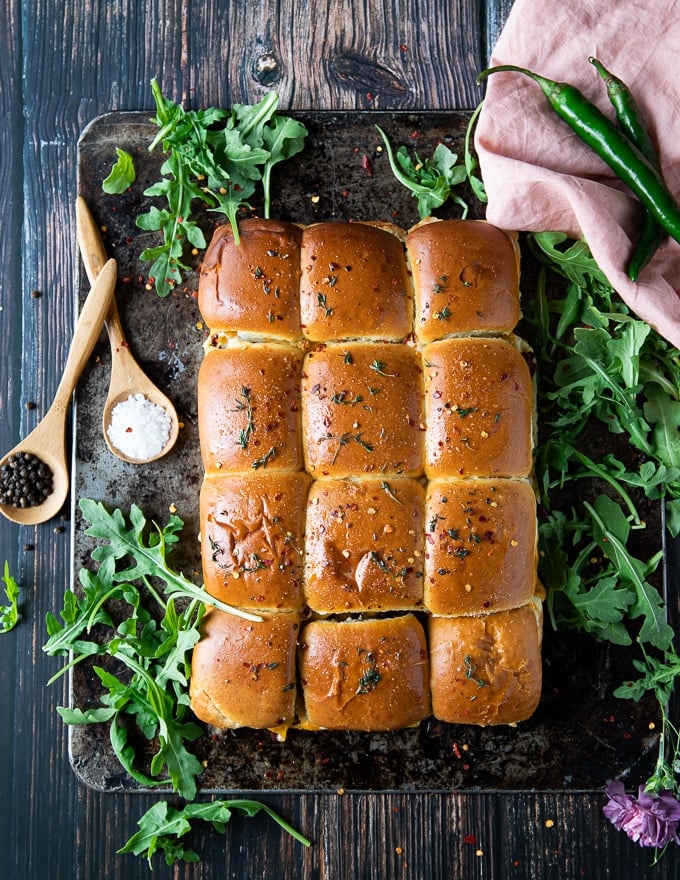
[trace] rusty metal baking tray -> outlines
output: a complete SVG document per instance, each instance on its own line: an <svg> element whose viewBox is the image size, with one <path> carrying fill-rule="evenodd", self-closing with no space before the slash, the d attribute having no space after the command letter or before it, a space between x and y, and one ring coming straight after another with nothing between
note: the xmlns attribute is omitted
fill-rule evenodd
<svg viewBox="0 0 680 880"><path fill-rule="evenodd" d="M199 739L193 748L206 767L200 786L206 792L253 791L475 791L596 790L613 777L647 778L653 765L658 735L649 725L656 719L654 702L615 700L612 690L632 672L629 650L598 644L585 635L553 631L546 625L544 644L544 683L541 704L531 719L517 726L485 729L426 721L416 728L386 734L290 731L284 743L265 732L244 729ZM101 432L101 415L109 378L109 351L103 337L79 386L74 420L73 527L73 573L89 563L90 544L78 514L77 499L87 496L127 511L133 501L151 518L166 522L172 504L185 522L180 550L173 556L174 567L188 574L199 573L198 496L202 476L197 429L196 382L205 334L196 305L198 254L185 283L164 300L144 287L149 266L139 261L140 250L152 241L134 225L136 216L149 208L142 191L157 178L162 156L147 149L156 131L147 112L105 114L92 122L79 141L79 189L103 230L107 251L119 261L118 303L129 344L146 371L174 401L184 425L177 445L167 457L143 467L123 463L108 453ZM326 219L388 219L407 228L418 220L415 200L392 176L375 125L380 124L395 145L406 144L427 156L440 139L461 155L470 112L410 113L362 113L298 112L310 133L304 152L278 168L271 216L306 223ZM120 767L111 749L106 724L70 728L70 756L77 777L89 786L104 791L141 790ZM125 195L105 196L100 185L116 158L115 147L125 148L134 156L138 179ZM72 671L71 696L74 706L96 705L98 699L97 678L84 663ZM648 510L650 539L658 543L662 523L659 510ZM524 262L523 293L531 296L533 266L528 255ZM198 216L208 239L221 217L206 213ZM89 286L82 275L81 296Z"/></svg>

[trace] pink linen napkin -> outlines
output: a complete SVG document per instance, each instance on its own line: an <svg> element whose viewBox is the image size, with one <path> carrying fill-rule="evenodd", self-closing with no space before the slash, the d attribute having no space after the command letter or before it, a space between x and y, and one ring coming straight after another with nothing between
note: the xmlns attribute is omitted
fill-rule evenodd
<svg viewBox="0 0 680 880"><path fill-rule="evenodd" d="M487 220L503 228L527 231L560 231L587 241L597 262L627 305L675 346L680 348L680 244L668 238L634 284L627 277L626 268L639 232L640 203L589 148L555 115L538 85L522 74L499 72L488 77L485 99L476 127L475 142L488 197ZM611 118L615 118L601 77L587 59L593 55L628 85L648 123L658 149L666 184L680 202L680 78L677 73L680 54L680 0L572 0L568 3L545 0L516 0L492 55L490 66L509 63L525 67L552 79L572 83Z"/></svg>

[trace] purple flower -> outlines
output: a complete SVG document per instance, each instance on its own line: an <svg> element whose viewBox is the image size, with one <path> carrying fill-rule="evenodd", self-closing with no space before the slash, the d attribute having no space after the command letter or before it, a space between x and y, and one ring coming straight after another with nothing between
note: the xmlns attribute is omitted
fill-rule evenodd
<svg viewBox="0 0 680 880"><path fill-rule="evenodd" d="M669 790L655 794L645 792L644 787L640 786L637 798L627 794L621 781L615 781L606 786L605 793L610 799L603 809L604 814L618 830L622 830L635 842L642 846L662 848L671 842L680 843L678 835L678 824L680 820L680 803Z"/></svg>

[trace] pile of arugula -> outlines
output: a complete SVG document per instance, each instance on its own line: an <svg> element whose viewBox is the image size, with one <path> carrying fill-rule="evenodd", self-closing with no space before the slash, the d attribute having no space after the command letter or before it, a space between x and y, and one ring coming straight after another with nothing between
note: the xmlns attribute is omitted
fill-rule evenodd
<svg viewBox="0 0 680 880"><path fill-rule="evenodd" d="M662 719L657 764L645 787L647 791L680 794L680 734L669 717L668 708L680 674L680 663L661 592L649 582L663 560L663 543L650 559L638 559L631 548L633 531L646 527L633 496L659 504L663 525L671 539L680 535L680 353L653 329L631 313L601 272L584 241L571 241L561 233L528 234L527 243L542 266L535 295L524 307L538 364L538 395L542 435L536 456L536 472L545 516L539 526L540 574L547 589L547 609L554 628L577 628L600 640L623 646L637 642L642 658L632 660L639 679L622 683L614 692L617 697L638 701L648 692L655 696ZM633 462L625 463L610 452L595 461L587 448L589 423L627 439ZM567 484L575 484L580 503L567 510L553 506L553 500ZM564 295L547 295L549 275L561 282Z"/></svg>
<svg viewBox="0 0 680 880"><path fill-rule="evenodd" d="M161 179L146 189L143 195L163 197L166 207L153 206L137 218L137 226L146 231L163 233L163 244L144 249L139 258L152 264L149 275L159 296L166 297L181 282L182 272L189 270L183 258L185 248L188 244L199 251L206 247L205 235L195 219L194 202L203 203L212 212L224 214L231 224L236 242L240 239L236 217L241 209L251 207L249 200L261 184L265 219L270 215L272 169L276 164L293 156L302 150L308 132L305 126L295 119L277 114L278 96L272 91L255 105L236 104L229 110L214 108L188 110L164 97L155 78L150 82L157 112L153 120L160 130L149 146L150 152L160 145L167 157L161 167ZM118 160L103 183L104 191L111 193L122 192L135 180L132 158L125 151L117 149Z"/></svg>
<svg viewBox="0 0 680 880"><path fill-rule="evenodd" d="M86 709L58 707L59 716L69 725L109 723L110 740L115 755L129 775L144 787L169 786L189 802L181 811L157 802L139 821L139 830L119 851L146 855L150 863L154 852L163 849L168 865L180 858L190 862L198 858L177 840L190 830L192 820L201 819L223 829L233 809L252 816L263 810L305 846L310 843L265 805L251 801L213 801L207 804L192 803L197 794L197 779L204 767L187 746L205 732L189 718L188 684L191 652L199 637L199 625L207 602L235 614L235 609L221 604L168 565L167 554L178 542L183 522L173 514L164 528L150 527L141 511L133 504L127 519L119 509L110 514L100 502L82 498L79 508L89 525L84 533L99 540L91 555L97 565L94 570L84 568L79 572L80 592L66 591L59 617L49 613L45 619L49 638L42 649L50 656L71 656L51 681L88 658L102 685L101 706ZM138 766L139 759L128 735L132 726L157 747L148 769ZM98 659L113 658L117 664L96 663Z"/></svg>
<svg viewBox="0 0 680 880"><path fill-rule="evenodd" d="M529 245L545 269L558 273L566 282L564 296L546 295L545 271L541 271L535 296L525 305L525 314L532 329L532 342L538 363L541 439L536 458L536 473L547 514L541 525L541 574L549 590L548 608L554 624L571 625L618 644L631 644L629 621L639 622L638 640L664 650L670 646L673 634L666 621L661 596L646 580L663 559L661 549L648 561L637 560L628 549L630 531L645 526L633 500L631 489L665 506L665 523L671 537L680 534L680 358L677 351L647 324L633 316L606 280L583 242L570 242L560 233L541 233L528 236ZM587 424L593 420L610 433L623 435L637 453L633 464L626 464L610 452L595 462L587 448ZM589 480L603 487L600 494L569 512L552 509L552 495L570 482ZM593 573L590 559L594 552L601 554L604 563Z"/></svg>

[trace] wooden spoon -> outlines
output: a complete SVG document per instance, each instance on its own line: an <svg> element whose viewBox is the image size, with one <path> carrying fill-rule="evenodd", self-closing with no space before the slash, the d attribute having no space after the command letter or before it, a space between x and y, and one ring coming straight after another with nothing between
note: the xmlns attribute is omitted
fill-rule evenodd
<svg viewBox="0 0 680 880"><path fill-rule="evenodd" d="M137 464L153 461L167 454L176 442L179 431L179 420L173 403L149 378L138 364L127 345L117 307L114 298L105 321L110 343L112 359L110 385L103 412L102 426L105 440L110 451L124 461ZM111 442L108 432L114 407L134 394L141 394L152 403L162 407L170 418L171 424L168 441L158 454L144 459L129 458ZM90 283L94 281L106 261L106 252L97 226L86 202L82 197L78 197L76 203L77 234L83 261Z"/></svg>
<svg viewBox="0 0 680 880"><path fill-rule="evenodd" d="M11 456L19 452L32 453L49 466L53 475L53 490L41 504L31 507L20 508L7 504L0 504L0 512L11 521L22 524L31 525L48 521L60 511L68 495L70 470L66 455L66 417L76 383L100 334L103 322L113 299L117 274L116 260L110 259L103 267L84 304L77 323L65 367L52 404L43 418L32 432L0 460L0 469Z"/></svg>

